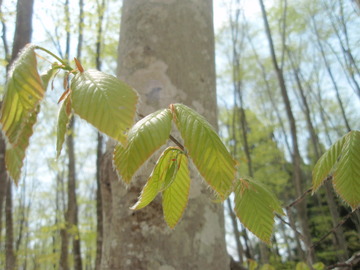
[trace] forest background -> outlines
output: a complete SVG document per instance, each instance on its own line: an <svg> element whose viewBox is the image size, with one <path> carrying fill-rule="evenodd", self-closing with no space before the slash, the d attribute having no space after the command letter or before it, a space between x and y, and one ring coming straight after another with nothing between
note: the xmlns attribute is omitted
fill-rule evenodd
<svg viewBox="0 0 360 270"><path fill-rule="evenodd" d="M243 227L234 217L230 199L225 204L228 251L233 258L250 267L271 265L276 269L294 269L297 262L306 261L307 248L312 248L317 261L328 266L346 260L360 250L360 211L354 212L326 187L314 196L305 195L306 216L300 215L301 210L289 205L310 187L312 168L323 152L338 139L351 130L359 130L360 80L359 60L360 56L359 8L354 1L346 0L335 1L283 0L266 2L266 13L274 50L269 45L269 34L264 26L264 16L257 1L215 1L214 10L215 14L219 118L220 134L229 149L240 162L240 171L243 177L251 177L267 185L282 202L288 215L282 220L277 218L271 245L267 247ZM80 257L83 269L94 269L97 263L99 211L97 203L97 158L104 149L104 138L79 118L74 122L73 141L76 159L76 181L68 183L69 143L67 152L56 159L56 117L58 113L57 96L49 91L29 150L19 185L7 190L1 202L0 239L0 267L5 268L7 259L15 260L20 269L57 269L65 252L69 254L70 267L76 269L76 250L70 245L63 251L64 233L81 243ZM64 59L80 58L83 66L100 69L115 75L120 23L121 1L106 0L88 1L50 1L34 0L32 43L50 48ZM1 1L2 44L0 48L2 88L5 82L16 18L16 1ZM293 166L294 155L298 157L302 186L297 189L291 180L296 171ZM71 228L65 226L70 209L77 209L78 219ZM282 75L289 99L288 104L280 90L279 71ZM310 246L304 246L299 239L310 235ZM62 79L53 81L53 88L62 88ZM304 217L308 228L302 227ZM50 64L44 60L40 64L46 66ZM294 118L289 117L289 105ZM277 63L274 69L274 57Z"/></svg>

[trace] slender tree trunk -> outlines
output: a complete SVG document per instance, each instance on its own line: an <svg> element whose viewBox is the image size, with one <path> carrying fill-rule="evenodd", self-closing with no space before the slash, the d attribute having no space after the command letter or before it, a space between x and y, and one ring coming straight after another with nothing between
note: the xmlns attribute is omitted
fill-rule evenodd
<svg viewBox="0 0 360 270"><path fill-rule="evenodd" d="M276 104L272 94L270 85L267 79L266 72L265 68L258 55L253 45L252 39L251 39L249 35L247 35L249 42L251 46L257 62L260 68L263 79L264 80L267 97L270 101L275 112L278 121L280 125L280 128L284 137L285 144L288 151L289 153L293 152L291 150L290 144L288 140L288 136L286 134L285 126L280 114L277 104ZM297 254L301 259L306 260L306 257L304 253L300 242L298 238L296 238L296 244ZM296 227L294 219L293 221L293 216L291 212L288 212L288 215L291 227L294 231L295 236L296 234Z"/></svg>
<svg viewBox="0 0 360 270"><path fill-rule="evenodd" d="M69 124L69 133L66 142L67 142L68 158L68 209L66 214L67 218L66 220L67 224L69 238L72 237L73 249L73 254L74 264L75 270L82 270L81 250L80 239L78 224L78 208L76 192L76 167L73 131L74 133L74 118L72 117ZM69 231L75 232L70 235Z"/></svg>
<svg viewBox="0 0 360 270"><path fill-rule="evenodd" d="M295 235L296 249L297 256L299 260L306 260L306 255L301 245L300 239L297 234L296 228L297 228L295 223L294 216L291 210L292 209L287 209L286 214L289 220L290 227L293 229ZM286 232L285 233L286 235Z"/></svg>
<svg viewBox="0 0 360 270"><path fill-rule="evenodd" d="M32 31L32 20L33 8L34 0L18 0L17 5L16 26L13 44L11 62L14 61L18 53L25 45L31 41Z"/></svg>
<svg viewBox="0 0 360 270"><path fill-rule="evenodd" d="M2 239L2 229L3 219L2 221L3 213L3 207L5 200L6 196L7 184L7 175L5 163L5 153L6 149L5 140L1 132L0 135L0 247L1 249ZM1 106L1 101L0 103L0 108Z"/></svg>
<svg viewBox="0 0 360 270"><path fill-rule="evenodd" d="M242 245L240 241L240 232L238 226L236 215L235 216L232 206L231 201L229 198L226 200L229 211L229 213L231 220L233 228L234 235L234 239L236 244L237 249L237 253L239 260L240 264L242 264L244 263L243 256L244 253Z"/></svg>
<svg viewBox="0 0 360 270"><path fill-rule="evenodd" d="M121 38L119 46L118 75L140 92L142 102L139 107L141 114L147 114L175 102L181 102L190 106L206 117L216 128L216 109L214 43L211 0L179 1L124 0L121 27ZM142 186L149 175L152 165L145 166L134 179L127 191L122 183L118 181L111 165L111 149L107 149L104 160L104 174L102 180L102 191L104 218L104 241L102 269L208 269L229 269L229 258L226 252L224 234L223 207L218 204L211 204L208 197L208 190L194 174L188 206L180 223L175 230L168 229L162 217L160 200L156 200L143 210L134 212L129 209L139 195Z"/></svg>
<svg viewBox="0 0 360 270"><path fill-rule="evenodd" d="M282 223L280 223L280 231L283 239L287 254L288 254L287 259L287 260L292 261L294 260L294 258L292 250L290 245L289 236L284 224Z"/></svg>
<svg viewBox="0 0 360 270"><path fill-rule="evenodd" d="M61 245L60 256L59 269L62 270L68 270L70 269L68 265L68 248L69 242L66 227L60 230Z"/></svg>
<svg viewBox="0 0 360 270"><path fill-rule="evenodd" d="M288 140L286 135L285 126L283 121L281 117L279 109L275 101L271 92L271 87L268 81L265 68L256 51L253 44L251 37L247 34L247 38L250 44L258 65L261 71L261 74L265 84L266 94L267 92L267 97L270 101L274 111L275 111L276 117L279 123L281 130L284 135L284 139L286 147L286 148L290 154L291 152L291 148Z"/></svg>
<svg viewBox="0 0 360 270"><path fill-rule="evenodd" d="M324 5L326 9L329 16L332 27L336 35L343 53L344 60L345 66L340 63L345 73L351 82L350 84L354 89L355 92L360 99L360 85L356 79L355 75L360 76L360 71L358 66L354 58L350 45L348 33L348 29L346 21L344 14L343 0L338 1L340 11L339 15L335 14L334 9L328 6L327 1L324 1ZM342 37L342 36L344 37L344 42Z"/></svg>
<svg viewBox="0 0 360 270"><path fill-rule="evenodd" d="M1 168L5 168L5 153L6 149L2 136L0 138L0 166L1 171L0 174L1 179L0 198L0 223L2 224L2 205L4 201L4 192L6 189L6 205L5 209L6 221L6 241L5 245L6 255L6 269L15 269L16 259L14 252L12 210L12 196L11 187L12 189L11 181L6 175L5 169L3 171ZM18 0L17 5L17 9L15 30L13 42L12 54L10 59L7 58L9 54L6 38L6 27L4 22L2 22L3 30L3 40L5 51L5 59L11 60L9 64L6 68L7 72L10 66L16 58L21 48L31 41L32 27L32 17L34 0ZM0 230L2 226L0 224ZM2 3L1 1L0 8Z"/></svg>
<svg viewBox="0 0 360 270"><path fill-rule="evenodd" d="M60 190L56 192L59 192L61 196L60 201L61 201L63 205L61 206L63 215L63 222L62 226L60 230L60 247L59 266L59 270L69 270L68 254L68 250L69 242L67 231L66 216L66 210L67 206L66 203L66 199L64 183L64 177L58 174L57 179L59 184Z"/></svg>
<svg viewBox="0 0 360 270"><path fill-rule="evenodd" d="M319 160L322 153L318 137L312 122L310 109L304 91L300 78L300 72L298 68L296 68L290 52L288 51L289 58L293 69L296 82L300 93L301 99L304 109L304 113L306 117L306 121L314 151L315 156L315 160ZM337 229L333 234L335 246L337 253L339 261L345 261L348 257L347 247L345 237L342 228ZM326 181L325 188L326 200L330 211L332 220L332 224L334 227L338 224L340 220L340 216L331 187L330 183Z"/></svg>
<svg viewBox="0 0 360 270"><path fill-rule="evenodd" d="M70 200L73 202L74 198L70 199L70 197L73 193L71 189L76 184L70 183L72 176L75 177L75 163L71 164L70 157L71 153L69 149L69 141L73 140L68 138L71 134L71 125L73 125L73 116L70 120L69 127L70 131L66 139L68 158L68 176L67 199L67 205L64 212L64 220L65 224L63 228L61 228L60 233L61 242L60 257L60 270L70 270L69 263L69 244L70 236L68 232L70 227L71 222L70 220L73 216L73 208L70 202ZM70 31L70 27L71 23L70 21L69 0L65 0L64 6L65 22L66 39L65 44L65 59L69 59L70 51L70 37L71 39ZM71 170L70 166L74 166L74 170L72 172Z"/></svg>
<svg viewBox="0 0 360 270"><path fill-rule="evenodd" d="M96 207L97 225L96 230L97 234L96 241L96 251L95 268L96 270L100 270L101 264L102 253L103 237L103 218L102 203L101 180L100 176L101 176L100 172L101 168L101 158L103 154L102 146L103 144L103 136L99 133L98 132L97 139L97 148L96 171L96 181L97 185L96 196Z"/></svg>
<svg viewBox="0 0 360 270"><path fill-rule="evenodd" d="M96 239L96 249L95 270L100 270L101 264L102 255L103 235L103 216L102 203L101 180L101 172L100 174L101 166L101 158L103 154L103 136L98 131L97 136L97 147L96 170L96 181L97 185L96 194L96 209L97 225L96 230L97 234ZM97 31L96 50L96 56L95 60L97 69L101 71L101 50L103 27L103 21L105 9L105 0L102 0L101 4L97 6L98 10L98 14L99 18Z"/></svg>
<svg viewBox="0 0 360 270"><path fill-rule="evenodd" d="M234 10L230 10L230 22L232 43L232 70L233 92L234 101L232 129L232 135L234 142L233 149L232 153L234 157L237 157L238 144L237 129L240 114L241 123L242 125L245 117L245 112L243 108L241 86L242 82L240 77L241 67L240 65L241 57L240 53L243 47L244 41L244 35L240 28L239 19L241 12L239 7L240 1L236 0L234 5L236 5L233 16L231 13ZM238 228L236 217L232 209L228 211L230 211L230 217L232 221L233 227L235 234L235 242L236 242L239 260L242 264L243 260L243 255L245 255L248 259L252 259L252 255L250 255L254 253L250 250L250 245L248 245L248 239L246 233L243 233L245 244L246 249L244 253L244 251L239 237L241 235ZM249 151L247 141L247 134L242 128L242 134L244 142L245 152L249 155ZM252 172L252 163L251 158L247 160L249 167ZM228 198L228 205L230 208L231 204ZM238 98L240 103L240 108L238 108Z"/></svg>
<svg viewBox="0 0 360 270"><path fill-rule="evenodd" d="M3 206L5 201L7 186L7 175L5 161L6 143L2 133L0 131L0 250L2 247L2 236L3 214ZM2 33L2 39L4 51L4 57L5 61L9 62L10 60L9 49L7 40L6 35L7 30L6 26L5 21L1 15ZM0 5L0 13L2 13L2 0L1 0ZM2 102L1 100L0 103L0 107L1 109ZM8 67L5 69L8 70Z"/></svg>
<svg viewBox="0 0 360 270"><path fill-rule="evenodd" d="M59 178L61 177L58 173L56 176L56 185L55 204L55 213L54 226L58 226L59 222L59 218L58 217L59 213L63 213L61 211L60 201L61 189L61 181L63 181ZM52 255L55 256L58 252L58 243L57 239L58 231L54 231L52 235ZM57 261L56 263L54 260L53 265L53 269L56 270L58 267ZM61 235L61 230L60 233Z"/></svg>
<svg viewBox="0 0 360 270"><path fill-rule="evenodd" d="M270 49L273 64L276 72L280 87L283 100L285 105L287 117L288 117L293 147L292 146L293 174L293 178L295 186L297 196L301 196L303 192L303 183L301 167L301 159L299 151L298 144L296 125L291 106L289 98L284 79L283 72L278 66L275 52L272 39L270 28L268 23L267 16L264 4L262 0L259 0L263 17L265 27ZM308 223L306 204L306 199L297 204L296 206L298 214L300 221L301 228L304 236L304 241L307 248L308 254L308 265L311 267L315 259L315 255L311 248L311 238Z"/></svg>
<svg viewBox="0 0 360 270"><path fill-rule="evenodd" d="M11 181L9 178L7 186L6 201L5 213L6 219L6 226L5 247L5 252L6 270L15 270L16 268L16 259L14 251L13 227L12 203L12 187L10 180Z"/></svg>
<svg viewBox="0 0 360 270"><path fill-rule="evenodd" d="M24 229L26 226L28 218L28 213L30 209L30 202L26 207L26 183L24 183L22 187L21 196L18 208L19 210L19 214L17 215L21 216L15 221L18 225L19 228L17 233L16 234L15 250L17 254L19 252L20 246L24 236Z"/></svg>
<svg viewBox="0 0 360 270"><path fill-rule="evenodd" d="M316 38L318 46L320 50L325 66L332 83L333 84L336 95L337 100L339 104L339 105L344 122L345 125L348 132L351 131L351 128L348 120L346 114L344 106L341 98L339 89L336 81L326 55L321 39L319 35L319 31L316 23L314 17L311 18Z"/></svg>
<svg viewBox="0 0 360 270"><path fill-rule="evenodd" d="M69 131L67 139L68 159L69 164L68 167L68 192L69 192L68 196L69 226L75 228L75 234L72 235L73 248L74 270L82 270L81 243L81 239L79 230L78 213L78 206L76 188L76 164L74 140L74 134L75 118L71 117L69 125ZM84 5L83 0L79 0L79 6L80 14L79 12L78 35L77 58L80 62L81 60L83 37L84 11Z"/></svg>

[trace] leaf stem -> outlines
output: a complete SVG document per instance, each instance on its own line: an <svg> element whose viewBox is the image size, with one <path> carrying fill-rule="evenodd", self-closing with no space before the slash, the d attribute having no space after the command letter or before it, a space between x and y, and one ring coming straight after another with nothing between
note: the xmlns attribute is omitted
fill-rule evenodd
<svg viewBox="0 0 360 270"><path fill-rule="evenodd" d="M40 46L36 46L35 48L43 51L50 55L60 62L63 66L64 71L65 70L72 71L75 69L70 66L62 59L50 51Z"/></svg>

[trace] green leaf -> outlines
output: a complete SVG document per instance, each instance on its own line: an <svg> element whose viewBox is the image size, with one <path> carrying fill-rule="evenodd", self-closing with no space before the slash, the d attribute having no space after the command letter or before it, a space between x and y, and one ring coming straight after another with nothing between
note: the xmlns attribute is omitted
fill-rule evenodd
<svg viewBox="0 0 360 270"><path fill-rule="evenodd" d="M190 179L188 165L188 161L187 156L181 153L174 162L173 165L177 167L175 171L175 176L169 186L164 189L162 196L162 201L164 217L166 222L170 228L174 228L178 223L182 216L187 205L189 195L190 185Z"/></svg>
<svg viewBox="0 0 360 270"><path fill-rule="evenodd" d="M137 92L129 86L115 77L96 70L87 70L89 71L80 72L71 80L71 93L72 107L74 112L97 128L100 131L124 144L126 141L126 133L133 124L136 111L136 106L138 99Z"/></svg>
<svg viewBox="0 0 360 270"><path fill-rule="evenodd" d="M50 81L55 75L58 71L59 70L59 66L58 63L53 63L51 67L45 72L40 75L41 79L42 80L44 89L46 90Z"/></svg>
<svg viewBox="0 0 360 270"><path fill-rule="evenodd" d="M235 213L245 227L255 234L258 238L267 243L270 243L270 239L272 234L273 229L275 212L280 214L284 214L279 202L263 185L253 180L241 179L235 184Z"/></svg>
<svg viewBox="0 0 360 270"><path fill-rule="evenodd" d="M23 165L23 161L25 157L25 153L27 148L29 144L29 140L33 133L33 127L36 122L37 118L40 108L39 104L36 110L30 114L25 123L19 135L18 141L16 145L8 145L5 155L5 162L7 170L9 175L13 180L17 184L18 183Z"/></svg>
<svg viewBox="0 0 360 270"><path fill-rule="evenodd" d="M70 118L70 114L69 116L66 111L67 102L69 102L69 97L67 97L63 102L61 105L58 116L57 133L57 142L56 149L57 153L56 157L58 158L60 156L63 144L65 140L65 136L67 131L67 126L69 122Z"/></svg>
<svg viewBox="0 0 360 270"><path fill-rule="evenodd" d="M265 264L259 269L262 270L275 270L275 268L269 264Z"/></svg>
<svg viewBox="0 0 360 270"><path fill-rule="evenodd" d="M257 266L258 268L258 264L255 260L249 259L247 261L249 269L250 270L256 270Z"/></svg>
<svg viewBox="0 0 360 270"><path fill-rule="evenodd" d="M190 156L199 171L205 180L219 196L223 201L231 192L236 170L236 162L229 153L224 145L211 125L200 115L186 106L181 104L173 104L172 109L175 117L176 124L180 132Z"/></svg>
<svg viewBox="0 0 360 270"><path fill-rule="evenodd" d="M23 129L32 114L44 96L45 89L43 87L42 81L37 70L37 62L35 52L34 53L35 46L31 45L27 45L21 52L17 60L15 61L9 74L8 82L5 87L5 93L1 110L1 114L0 121L2 125L2 128L7 138L9 143L14 145L17 144Z"/></svg>
<svg viewBox="0 0 360 270"><path fill-rule="evenodd" d="M313 174L312 185L313 193L321 186L326 179L328 175L332 174L333 170L334 170L334 166L338 160L340 155L342 151L343 146L345 142L345 136L344 136L332 145L320 158L315 165L313 171L312 176Z"/></svg>
<svg viewBox="0 0 360 270"><path fill-rule="evenodd" d="M324 270L325 269L325 265L321 262L318 262L312 265L314 269L315 270Z"/></svg>
<svg viewBox="0 0 360 270"><path fill-rule="evenodd" d="M300 262L296 264L296 270L310 270L310 269L305 262Z"/></svg>
<svg viewBox="0 0 360 270"><path fill-rule="evenodd" d="M178 157L182 152L181 150L175 147L167 147L159 158L150 176L141 193L137 202L131 209L136 210L140 209L148 205L152 201L153 201L157 194L162 191L172 183L176 175L177 169L169 170L173 164L176 164Z"/></svg>
<svg viewBox="0 0 360 270"><path fill-rule="evenodd" d="M340 157L333 176L333 184L334 188L341 198L352 207L353 211L360 206L360 131L350 131L345 137L345 142L343 145Z"/></svg>
<svg viewBox="0 0 360 270"><path fill-rule="evenodd" d="M125 147L119 145L115 147L114 156L114 164L118 173L126 183L129 183L134 174L147 159L168 140L171 129L171 125L172 115L169 109L163 109L149 115L138 122L128 131L128 142Z"/></svg>

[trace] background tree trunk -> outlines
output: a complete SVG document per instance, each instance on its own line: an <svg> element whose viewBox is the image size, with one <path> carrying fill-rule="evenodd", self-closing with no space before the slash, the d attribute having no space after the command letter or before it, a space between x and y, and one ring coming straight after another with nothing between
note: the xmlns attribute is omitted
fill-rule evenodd
<svg viewBox="0 0 360 270"><path fill-rule="evenodd" d="M139 113L148 114L171 103L180 102L186 104L205 116L216 127L217 112L216 105L212 0L177 1L126 0L123 5L118 64L118 75L139 91L142 101L139 107ZM110 142L103 161L102 193L104 214L104 239L102 269L161 269L165 270L184 269L229 269L229 258L226 252L224 233L223 206L212 203L209 197L209 191L200 179L197 172L192 171L192 183L189 203L182 220L174 230L168 229L163 219L160 200L156 200L144 209L135 212L128 209L135 202L154 164L154 160L150 161L133 180L131 186L127 189L117 179L112 167Z"/></svg>
<svg viewBox="0 0 360 270"><path fill-rule="evenodd" d="M31 41L32 29L32 17L34 0L18 0L17 4L16 23L13 42L12 55L9 63L6 68L7 71L16 58L19 52L25 45ZM6 172L1 170L1 174L0 203L0 217L2 214L2 205L4 201L4 192L6 189L6 197L5 201L6 205L5 209L6 221L6 241L5 245L6 255L6 270L15 269L16 265L16 257L14 251L13 223L12 210L12 185L11 181L4 172ZM5 149L3 139L1 135L0 140L1 149L0 156L1 156L0 163L0 169L5 168L5 163L4 165L6 147ZM7 48L6 36L3 36L4 45L6 54L7 54ZM0 222L2 222L2 218L0 218Z"/></svg>
<svg viewBox="0 0 360 270"><path fill-rule="evenodd" d="M96 210L96 251L95 266L95 270L99 270L101 266L102 251L103 237L103 220L101 184L101 158L103 154L103 136L99 131L97 134L97 140L96 163ZM103 29L105 6L105 0L102 0L101 3L98 3L97 10L99 18L97 29L96 52L95 61L97 70L101 70L102 63L101 60L101 54L103 35Z"/></svg>
<svg viewBox="0 0 360 270"><path fill-rule="evenodd" d="M11 270L16 269L16 259L14 249L13 225L12 204L12 187L10 178L8 178L6 197L5 215L6 219L6 226L5 247L5 252L6 270Z"/></svg>
<svg viewBox="0 0 360 270"><path fill-rule="evenodd" d="M285 105L287 117L288 118L292 142L292 150L293 174L293 178L296 192L297 196L301 196L304 190L303 187L304 186L301 167L301 158L298 145L296 122L292 110L288 93L286 86L282 68L279 67L278 62L276 56L271 33L263 0L259 0L261 8L265 29L268 40L270 51L271 56L273 64L278 80L281 91L281 94ZM304 235L304 244L306 245L308 254L307 253L308 264L310 267L314 263L315 257L314 251L310 248L311 246L311 237L309 229L306 205L306 200L304 199L296 205L296 207L303 235Z"/></svg>
<svg viewBox="0 0 360 270"><path fill-rule="evenodd" d="M32 29L32 19L34 0L18 0L17 4L16 27L13 44L12 54L11 61L12 62L14 61L18 53L25 45L31 41Z"/></svg>

